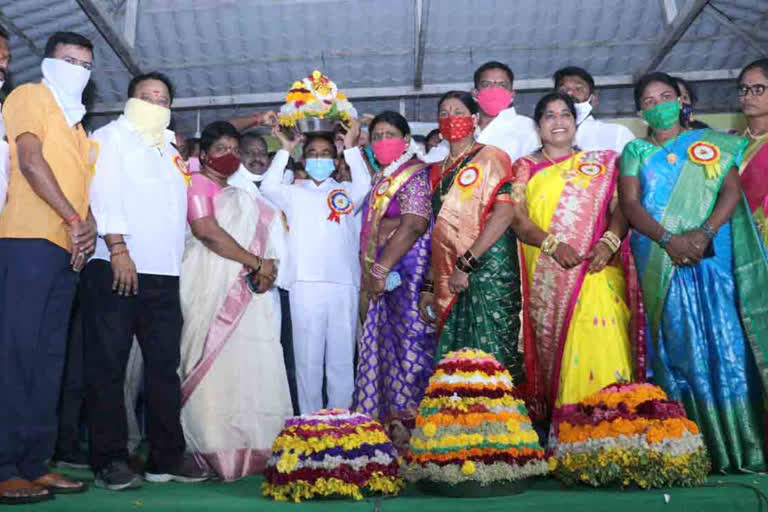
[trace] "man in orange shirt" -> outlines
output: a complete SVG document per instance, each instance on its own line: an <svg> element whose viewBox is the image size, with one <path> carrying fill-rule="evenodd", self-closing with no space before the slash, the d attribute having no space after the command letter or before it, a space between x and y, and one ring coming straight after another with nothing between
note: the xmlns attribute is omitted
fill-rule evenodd
<svg viewBox="0 0 768 512"><path fill-rule="evenodd" d="M97 150L89 140L80 122L86 110L82 103L82 93L89 79L93 60L92 43L80 34L60 32L49 37L42 65L42 83L21 85L9 95L3 107L11 158L11 167L7 201L0 218L0 390L0 504L31 503L53 498L53 493L71 493L85 491L85 485L48 472L46 461L52 456L57 432L57 404L66 349L67 326L79 271L95 248L95 222L89 208L88 192Z"/></svg>

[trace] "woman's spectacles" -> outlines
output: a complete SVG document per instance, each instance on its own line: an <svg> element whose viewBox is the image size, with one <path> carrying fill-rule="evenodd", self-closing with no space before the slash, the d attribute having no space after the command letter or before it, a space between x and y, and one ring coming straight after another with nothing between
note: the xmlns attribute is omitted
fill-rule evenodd
<svg viewBox="0 0 768 512"><path fill-rule="evenodd" d="M740 84L738 87L738 92L739 96L747 96L750 92L754 96L762 96L768 86L761 84L756 84L751 86L744 84Z"/></svg>

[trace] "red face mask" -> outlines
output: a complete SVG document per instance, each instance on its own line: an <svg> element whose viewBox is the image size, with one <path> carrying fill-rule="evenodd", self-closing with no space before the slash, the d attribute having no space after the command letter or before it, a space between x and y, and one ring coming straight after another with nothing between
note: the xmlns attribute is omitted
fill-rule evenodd
<svg viewBox="0 0 768 512"><path fill-rule="evenodd" d="M221 156L217 157L206 156L206 165L220 174L228 177L235 173L239 167L240 163L240 159L236 156L229 152Z"/></svg>
<svg viewBox="0 0 768 512"><path fill-rule="evenodd" d="M471 115L467 115L463 116L451 116L438 119L439 130L443 138L451 142L455 142L464 138L473 133L474 129L473 119Z"/></svg>
<svg viewBox="0 0 768 512"><path fill-rule="evenodd" d="M383 165L387 165L393 162L405 152L406 146L405 139L397 137L383 139L373 143L372 146L373 151L378 162Z"/></svg>

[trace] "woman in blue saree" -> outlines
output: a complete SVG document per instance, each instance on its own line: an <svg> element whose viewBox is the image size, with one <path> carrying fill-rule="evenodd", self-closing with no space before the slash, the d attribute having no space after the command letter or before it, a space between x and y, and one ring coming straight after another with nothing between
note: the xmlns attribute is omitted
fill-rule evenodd
<svg viewBox="0 0 768 512"><path fill-rule="evenodd" d="M652 129L652 136L628 143L621 159L620 198L622 210L634 228L631 243L641 281L651 340L653 378L673 400L682 400L691 419L697 423L704 434L714 471L761 471L766 466L763 451L763 399L768 381L768 303L763 295L768 288L768 264L739 183L738 168L746 140L707 129L686 131L680 124L680 93L674 80L662 72L643 76L635 86L636 107Z"/></svg>

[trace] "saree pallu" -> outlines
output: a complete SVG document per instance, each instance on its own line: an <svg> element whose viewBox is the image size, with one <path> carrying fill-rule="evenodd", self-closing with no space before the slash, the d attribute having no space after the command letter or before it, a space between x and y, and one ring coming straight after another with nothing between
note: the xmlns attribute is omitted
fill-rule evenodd
<svg viewBox="0 0 768 512"><path fill-rule="evenodd" d="M743 197L728 222L723 225L712 241L714 255L693 266L674 267L667 253L656 243L638 232L633 232L631 243L638 267L653 345L653 378L673 400L682 401L690 417L702 430L715 471L748 471L764 469L761 392L768 381L768 302L763 298L768 285L768 269L759 235L752 220L746 201ZM684 133L665 143L667 151L641 139L630 142L622 156L622 175L640 178L642 206L670 233L678 234L699 228L709 216L717 200L723 178L731 168L739 163L746 140L710 130L697 130ZM677 156L677 161L669 164L667 150ZM705 168L714 161L716 167Z"/></svg>
<svg viewBox="0 0 768 512"><path fill-rule="evenodd" d="M244 266L215 254L190 234L187 242L181 273L181 302L184 318L181 345L182 410L181 417L187 448L201 467L212 470L223 480L232 480L263 471L269 456L272 442L279 433L286 418L292 415L291 401L279 337L280 312L275 310L274 289L262 294L254 294L246 287ZM229 186L214 197L214 212L219 225L239 243L253 253L268 258L275 258L274 248L269 245L269 234L281 221L270 207L253 199L244 191Z"/></svg>
<svg viewBox="0 0 768 512"><path fill-rule="evenodd" d="M432 268L436 294L436 310L439 340L436 356L437 361L451 351L466 347L476 348L493 354L496 359L508 368L516 385L524 382L523 358L518 346L520 323L520 288L519 265L516 253L516 239L512 231L508 229L479 259L479 267L470 274L468 289L455 296L448 288L448 281L453 273L457 259L469 249L483 229L496 201L511 201L511 163L507 154L494 146L484 146L468 160L463 161L437 178L432 200L435 223L432 240ZM439 169L439 163L433 169Z"/></svg>
<svg viewBox="0 0 768 512"><path fill-rule="evenodd" d="M528 367L530 387L526 390L538 401L546 400L546 408L553 410L553 423L557 423L557 410L564 405L577 403L585 397L617 381L631 381L634 376L643 376L642 324L636 280L631 279L634 271L627 254L615 256L602 271L592 274L587 272L589 260L571 269L565 269L538 247L521 244L521 257L524 273L524 322L531 327L525 331L525 353L533 352L536 358ZM524 199L529 217L539 228L552 234L575 249L578 254L586 255L598 241L607 228L617 178L616 153L612 151L579 152L555 162L538 162L525 156L514 164L515 188L525 187Z"/></svg>
<svg viewBox="0 0 768 512"><path fill-rule="evenodd" d="M761 233L764 245L768 247L768 135L750 142L744 153L740 168L741 183L749 208L752 213L756 226Z"/></svg>
<svg viewBox="0 0 768 512"><path fill-rule="evenodd" d="M432 371L435 346L435 332L433 327L422 321L418 309L419 294L429 267L429 255L431 236L431 226L420 236L409 250L391 269L400 275L402 285L371 300L363 298L361 307L365 317L358 347L358 362L353 403L353 408L388 424L395 420L409 423L413 420ZM372 190L364 207L361 235L361 267L365 276L379 257L387 234L379 232L384 219L396 219L405 213L431 218L429 183L425 163L412 159L388 176L374 176Z"/></svg>

